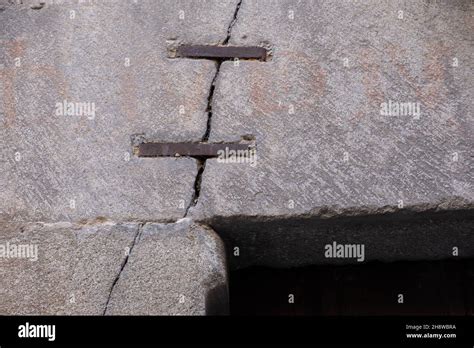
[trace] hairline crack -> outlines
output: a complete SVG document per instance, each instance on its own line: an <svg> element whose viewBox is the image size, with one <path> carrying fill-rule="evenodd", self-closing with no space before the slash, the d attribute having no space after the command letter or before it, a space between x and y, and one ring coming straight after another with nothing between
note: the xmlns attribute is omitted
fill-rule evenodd
<svg viewBox="0 0 474 348"><path fill-rule="evenodd" d="M104 310L102 315L106 315L111 297L114 289L120 277L128 262L128 260L132 252L134 247L139 240L140 235L142 231L142 229L145 223L143 222L138 225L137 232L136 232L131 246L122 263L120 270L114 280L109 291L109 293L105 306Z"/></svg>

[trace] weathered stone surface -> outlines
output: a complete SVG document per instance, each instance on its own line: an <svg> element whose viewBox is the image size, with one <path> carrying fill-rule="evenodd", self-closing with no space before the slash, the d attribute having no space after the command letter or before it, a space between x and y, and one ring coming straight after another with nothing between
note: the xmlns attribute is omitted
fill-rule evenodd
<svg viewBox="0 0 474 348"><path fill-rule="evenodd" d="M460 197L469 201L473 200L470 150L473 146L472 99L472 84L470 80L474 52L466 32L472 22L469 4L445 5L421 2L373 1L344 2L312 1L299 4L293 22L287 18L287 10L292 8L292 1L243 2L232 36L234 42L255 44L264 37L275 45L272 62L243 62L237 67L231 62L224 62L217 83L214 98L211 141L232 141L244 134L254 134L257 139L257 167L246 164L222 164L209 160L204 175L200 203L204 215L277 215L305 213L315 208L337 206L343 208L398 206L400 199L405 206L436 202L447 198ZM380 114L380 104L389 101L421 103L420 119L413 116L385 116ZM405 11L405 20L397 20L397 9ZM453 57L458 57L459 67L451 66ZM349 67L344 66L344 57L349 57Z"/></svg>
<svg viewBox="0 0 474 348"><path fill-rule="evenodd" d="M33 262L34 250L30 258L7 257L0 252L0 305L0 315L99 315L103 313L114 281L138 231L138 224L114 224L106 222L88 225L65 223L42 224L42 223L20 224L0 223L0 247L3 251L6 246L30 245L37 247L37 260Z"/></svg>
<svg viewBox="0 0 474 348"><path fill-rule="evenodd" d="M225 252L223 243L217 235L210 229L194 224L188 219L184 219L174 224L145 224L139 235L126 264L113 290L106 314L115 315L187 315L226 314L228 298Z"/></svg>
<svg viewBox="0 0 474 348"><path fill-rule="evenodd" d="M264 1L222 1L97 1L39 5L39 1L24 0L20 5L0 0L0 222L0 241L31 241L39 245L40 259L35 262L22 259L0 259L0 313L13 314L222 314L226 310L227 293L224 246L213 231L186 220L164 224L182 217L193 195L197 169L195 160L187 158L136 158L131 149L135 138L163 141L199 141L207 129L207 102L212 102L210 142L257 138L256 163L222 163L215 159L207 160L201 181L196 181L197 204L189 214L200 223L208 223L228 243L233 268L257 264L285 267L316 263L355 261L324 258L324 245L334 242L361 244L365 247L364 261L458 257L474 255L472 167L472 76L474 52L472 48L473 6L469 1ZM270 49L270 62L223 62L217 76L215 89L209 88L219 65L207 60L170 59L167 48L182 43L217 44L227 37L232 45L262 45ZM420 113L399 116L382 114L384 103L420 104ZM92 113L71 115L57 107L62 103L81 103L94 108ZM82 224L56 223L80 219ZM107 218L118 223L102 223Z"/></svg>
<svg viewBox="0 0 474 348"><path fill-rule="evenodd" d="M302 2L280 1L243 1L229 43L271 46L273 55L271 62L223 62L218 78L213 101L211 141L234 141L246 133L256 136L257 150L256 167L246 163L220 163L215 159L208 160L204 171L199 201L192 215L199 220L208 221L226 239L226 230L238 231L261 252L278 233L263 222L249 229L250 221L268 221L272 218L290 219L287 225L277 228L288 242L303 238L301 231L306 231L308 238L324 237L329 232L299 221L296 228L290 221L301 216L312 217L374 215L407 210L415 212L472 209L474 199L471 150L474 144L472 84L473 51L470 37L473 7L469 1L442 2L364 1L311 1ZM383 103L420 103L420 114L390 116L381 114ZM447 226L444 249L466 234L466 227ZM420 233L404 243L428 241L429 233ZM428 246L420 255L436 257L441 254ZM374 243L386 237L374 230L371 238ZM411 256L408 250L395 253L401 258ZM291 253L293 249L280 245L279 251ZM344 229L347 237L356 229ZM273 260L280 265L281 260L276 253ZM392 255L388 249L384 249L388 259ZM233 223L228 224L223 220L228 217Z"/></svg>
<svg viewBox="0 0 474 348"><path fill-rule="evenodd" d="M238 1L95 1L87 2L65 1L40 5L39 1L24 1L20 4L1 0L0 5L0 172L0 219L1 223L0 240L38 244L39 258L36 262L20 259L2 259L0 273L2 277L0 312L6 314L102 314L127 257L125 248L131 248L136 240L140 221L171 221L182 217L193 195L197 167L194 158L137 158L131 151L136 139L167 141L197 141L206 132L208 92L217 67L212 61L168 59L168 46L183 42L213 44L224 39ZM224 251L217 237L194 226L187 234L174 225L145 225L142 239L154 241L149 229L165 230L170 241L196 238L195 244L183 243L181 255L194 260L179 266L173 249L157 249L170 276L177 268L189 272L186 279L167 279L169 288L182 291L186 301L178 308L171 308L172 294L165 294L162 289L141 289L161 296L169 302L161 307L161 311L191 314L220 313L227 299ZM113 300L110 312L143 313L144 303L121 303ZM80 104L87 109L61 110L58 105L69 103ZM118 290L136 287L120 279ZM115 221L138 221L134 223L97 223L108 219ZM157 313L158 308L153 307L148 314ZM166 239L161 245L173 247ZM81 221L78 225L62 221Z"/></svg>
<svg viewBox="0 0 474 348"><path fill-rule="evenodd" d="M104 217L117 221L145 219L152 220L170 220L182 217L192 195L192 187L196 173L196 162L191 159L140 159L132 155L131 136L144 133L145 138L166 141L190 141L200 139L206 130L207 119L206 110L208 90L215 72L215 64L210 61L167 59L167 45L173 41L213 43L226 36L228 24L235 9L235 1L141 1L97 1L90 2L64 1L60 4L47 4L39 9L32 9L37 2L23 1L23 5L3 3L0 15L1 28L0 63L0 167L0 221L63 221ZM86 104L89 113L75 109L75 116L61 111L57 105L65 102Z"/></svg>

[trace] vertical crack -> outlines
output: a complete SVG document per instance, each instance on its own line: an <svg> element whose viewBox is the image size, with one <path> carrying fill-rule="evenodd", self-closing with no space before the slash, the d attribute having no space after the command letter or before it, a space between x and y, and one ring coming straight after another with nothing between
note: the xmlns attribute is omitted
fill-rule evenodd
<svg viewBox="0 0 474 348"><path fill-rule="evenodd" d="M227 36L226 37L222 43L223 45L227 45L231 37L231 33L234 26L237 21L239 11L242 4L243 0L239 0L235 9L233 17L231 21L228 26L227 32Z"/></svg>
<svg viewBox="0 0 474 348"><path fill-rule="evenodd" d="M220 70L222 62L223 61L217 61L216 66L216 72L211 83L209 90L207 101L206 114L207 112L207 124L205 132L201 140L203 142L207 142L209 139L210 134L212 126L212 118L213 112L212 110L214 94L215 90L215 86Z"/></svg>
<svg viewBox="0 0 474 348"><path fill-rule="evenodd" d="M109 293L104 310L102 315L106 315L106 314L112 294L116 284L118 281L126 265L134 247L137 242L138 242L140 234L141 234L142 228L145 223L140 223L138 226L137 231L134 237L133 242L128 253L125 258L122 264L119 272L113 282L111 287L109 291Z"/></svg>
<svg viewBox="0 0 474 348"><path fill-rule="evenodd" d="M211 83L209 90L207 101L207 105L206 110L208 118L207 121L207 125L205 133L203 136L201 141L206 142L208 141L210 135L212 124L212 110L215 87L220 70L223 60L216 60L216 71ZM225 38L222 42L222 45L227 45L231 37L232 30L237 20L239 11L241 7L243 0L240 0L237 4L231 21L228 26L227 30L227 34Z"/></svg>
<svg viewBox="0 0 474 348"><path fill-rule="evenodd" d="M218 78L223 60L216 60L216 70L210 86L207 101L206 114L207 112L207 123L205 132L201 139L201 142L208 142L212 127L213 106L213 102L216 83ZM198 169L193 188L194 190L192 198L185 211L184 217L187 217L190 208L196 206L200 195L202 178L206 165L206 158L197 159L197 165ZM230 41L232 30L238 18L238 14L242 4L243 0L239 0L234 11L233 17L228 26L226 36L222 42L222 45L227 45Z"/></svg>
<svg viewBox="0 0 474 348"><path fill-rule="evenodd" d="M202 175L205 169L206 163L206 159L196 159L197 161L197 169L198 169L194 184L193 191L193 195L190 202L186 208L186 209L184 216L186 218L191 207L193 207L196 205L199 198L201 187Z"/></svg>

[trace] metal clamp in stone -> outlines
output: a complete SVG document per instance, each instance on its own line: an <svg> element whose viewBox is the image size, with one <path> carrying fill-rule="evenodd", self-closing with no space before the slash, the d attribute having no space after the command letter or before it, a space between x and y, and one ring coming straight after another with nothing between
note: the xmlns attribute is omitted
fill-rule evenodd
<svg viewBox="0 0 474 348"><path fill-rule="evenodd" d="M245 153L250 150L254 149L254 145L241 143L163 143L150 142L146 143L138 144L138 157L175 157L186 156L191 157L212 158L217 157L222 153L228 153L234 151L238 153Z"/></svg>
<svg viewBox="0 0 474 348"><path fill-rule="evenodd" d="M253 60L266 61L268 56L267 51L264 47L254 46L222 46L200 45L182 45L178 47L177 46L174 57L181 58L206 59L223 60L231 60L236 59Z"/></svg>

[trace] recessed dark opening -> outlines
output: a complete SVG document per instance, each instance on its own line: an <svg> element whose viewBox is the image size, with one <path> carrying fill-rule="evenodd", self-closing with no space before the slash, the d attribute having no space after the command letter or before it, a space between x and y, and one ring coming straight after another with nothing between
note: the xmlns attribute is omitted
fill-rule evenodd
<svg viewBox="0 0 474 348"><path fill-rule="evenodd" d="M391 263L373 262L359 265L311 266L288 269L280 269L265 267L251 267L230 272L230 314L235 315L467 315L474 315L474 259L457 260L396 262ZM289 303L289 294L294 294L294 303ZM398 294L403 294L403 303L398 303Z"/></svg>

